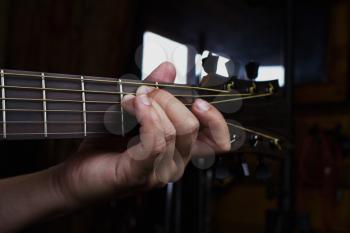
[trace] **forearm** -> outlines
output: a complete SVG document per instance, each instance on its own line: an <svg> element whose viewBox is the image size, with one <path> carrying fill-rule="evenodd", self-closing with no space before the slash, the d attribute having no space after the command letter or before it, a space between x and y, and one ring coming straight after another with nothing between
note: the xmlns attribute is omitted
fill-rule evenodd
<svg viewBox="0 0 350 233"><path fill-rule="evenodd" d="M55 174L60 167L59 165L36 173L0 180L0 232L12 232L17 231L28 224L36 222L40 220L60 215L70 207L67 201L58 189Z"/></svg>

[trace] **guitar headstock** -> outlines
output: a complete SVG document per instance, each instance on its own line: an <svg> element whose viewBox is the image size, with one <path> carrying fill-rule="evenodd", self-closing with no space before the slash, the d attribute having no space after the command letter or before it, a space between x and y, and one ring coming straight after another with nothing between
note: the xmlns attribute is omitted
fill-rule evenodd
<svg viewBox="0 0 350 233"><path fill-rule="evenodd" d="M207 57L203 59L203 69L207 74L201 78L200 87L220 89L221 91L214 96L210 90L199 91L202 96L207 96L206 99L216 107L225 116L230 131L232 147L231 153L241 155L245 153L253 154L257 155L258 165L261 177L264 177L266 168L264 158L278 159L283 158L284 151L289 147L284 125L287 124L285 115L287 114L282 93L281 94L278 80L262 81L256 81L259 71L259 64L255 62L250 62L244 66L246 75L246 79L238 79L239 64L228 60L225 65L229 78L216 73L217 67L218 57L210 53Z"/></svg>

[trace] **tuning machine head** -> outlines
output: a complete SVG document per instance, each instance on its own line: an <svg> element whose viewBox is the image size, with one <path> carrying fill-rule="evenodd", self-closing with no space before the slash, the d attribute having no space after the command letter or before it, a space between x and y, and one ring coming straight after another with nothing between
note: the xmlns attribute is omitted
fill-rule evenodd
<svg viewBox="0 0 350 233"><path fill-rule="evenodd" d="M255 93L256 91L256 85L254 81L255 81L258 76L258 73L260 64L256 62L250 62L246 64L245 67L246 74L248 79L252 81L252 84L250 88L249 86L248 92L251 93Z"/></svg>
<svg viewBox="0 0 350 233"><path fill-rule="evenodd" d="M245 65L245 69L246 73L248 79L253 81L258 77L258 73L260 65L259 63L255 62L251 61L253 62L250 62Z"/></svg>
<svg viewBox="0 0 350 233"><path fill-rule="evenodd" d="M261 136L260 136L256 134L251 134L249 141L251 146L253 147L257 147L261 140L262 139Z"/></svg>
<svg viewBox="0 0 350 233"><path fill-rule="evenodd" d="M202 66L204 70L207 74L216 74L218 64L219 60L219 56L213 54L209 52L208 56L202 59Z"/></svg>

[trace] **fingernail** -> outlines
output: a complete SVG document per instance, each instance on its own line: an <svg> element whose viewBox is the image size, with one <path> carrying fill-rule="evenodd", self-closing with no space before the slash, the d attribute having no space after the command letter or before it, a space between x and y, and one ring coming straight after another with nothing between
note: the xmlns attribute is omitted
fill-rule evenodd
<svg viewBox="0 0 350 233"><path fill-rule="evenodd" d="M141 100L141 102L145 105L150 106L151 104L151 102L147 95L143 94L139 96Z"/></svg>
<svg viewBox="0 0 350 233"><path fill-rule="evenodd" d="M153 87L147 86L142 86L138 88L136 94L137 95L145 95L153 91L154 89Z"/></svg>
<svg viewBox="0 0 350 233"><path fill-rule="evenodd" d="M135 96L130 94L123 96L122 102L125 102L135 98Z"/></svg>
<svg viewBox="0 0 350 233"><path fill-rule="evenodd" d="M210 106L206 101L201 99L197 99L195 103L197 105L195 105L198 110L202 112L205 112L209 110Z"/></svg>

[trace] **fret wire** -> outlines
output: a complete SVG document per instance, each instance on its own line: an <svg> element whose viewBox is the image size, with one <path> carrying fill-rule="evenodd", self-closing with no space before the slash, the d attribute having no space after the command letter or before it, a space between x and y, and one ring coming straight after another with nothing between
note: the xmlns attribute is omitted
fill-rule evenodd
<svg viewBox="0 0 350 233"><path fill-rule="evenodd" d="M47 136L48 131L47 124L47 113L46 96L46 92L45 88L46 88L45 78L45 74L43 72L42 75L42 87L43 91L42 89L43 101L43 108L44 112L43 110L44 126L44 137L47 138L48 134Z"/></svg>
<svg viewBox="0 0 350 233"><path fill-rule="evenodd" d="M0 109L0 111L11 112L43 112L46 110L37 109ZM54 109L50 109L45 111L48 112L59 112L76 113L81 113L84 111L78 110L72 110ZM120 111L102 111L88 110L85 112L90 113L120 113Z"/></svg>
<svg viewBox="0 0 350 233"><path fill-rule="evenodd" d="M82 96L83 115L83 119L84 123L83 124L84 132L84 136L87 136L87 127L86 120L87 122L86 109L86 102L85 89L84 76L81 76L81 82Z"/></svg>
<svg viewBox="0 0 350 233"><path fill-rule="evenodd" d="M121 117L121 126L122 136L125 136L124 121L124 111L122 105L120 105ZM122 93L123 93L123 87L120 79L118 79L119 83L120 100L120 102L121 102L123 98L124 97Z"/></svg>
<svg viewBox="0 0 350 233"><path fill-rule="evenodd" d="M7 135L6 120L6 104L5 83L5 77L4 70L1 70L1 83L2 91L1 89L2 103L2 110L3 126L3 135L2 135L5 140Z"/></svg>
<svg viewBox="0 0 350 233"><path fill-rule="evenodd" d="M230 91L211 88L202 87L194 86L185 86L173 84L166 84L162 83L157 85L160 87L168 87L173 88L186 89L199 90L216 92L223 93L230 93ZM63 80L73 80L77 81L81 78L77 78L65 76L61 76L47 75L47 78ZM9 75L17 76L32 77L40 77L39 75L33 74L17 73L7 72L4 74ZM84 80L90 82L111 83L116 83L119 81L115 80L106 80L94 79L89 78ZM123 84L138 85L144 85L155 86L155 84L153 83L135 82L131 82L123 80Z"/></svg>

